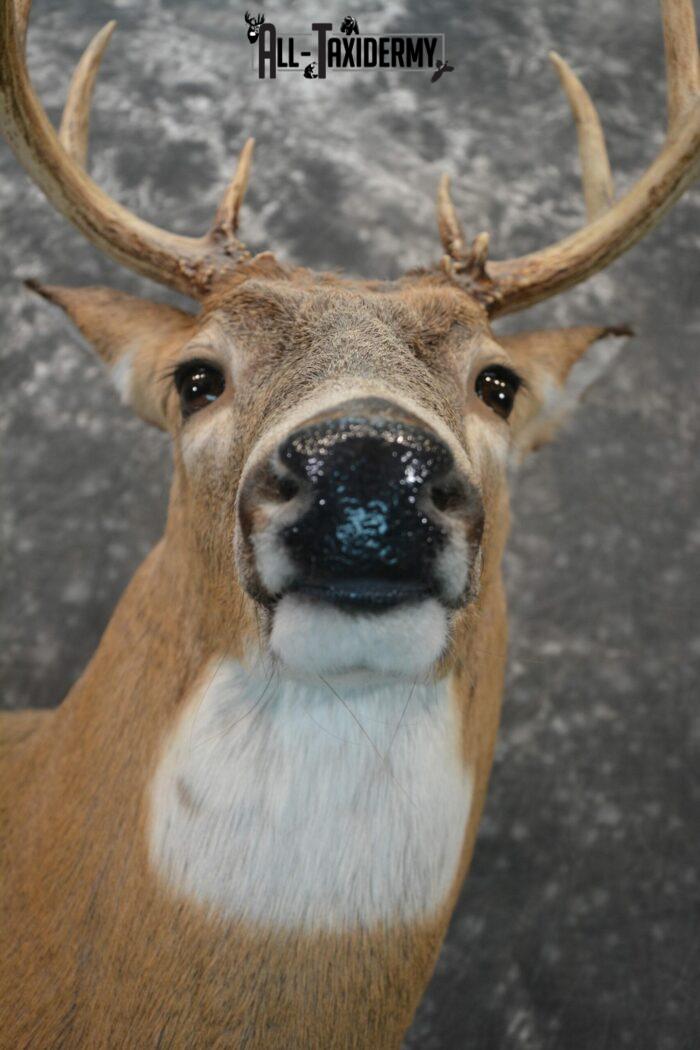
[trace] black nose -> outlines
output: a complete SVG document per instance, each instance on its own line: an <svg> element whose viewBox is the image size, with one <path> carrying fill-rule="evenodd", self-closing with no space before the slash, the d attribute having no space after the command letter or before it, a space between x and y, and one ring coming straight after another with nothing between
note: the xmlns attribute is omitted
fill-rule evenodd
<svg viewBox="0 0 700 1050"><path fill-rule="evenodd" d="M383 607L430 594L434 586L434 561L447 539L440 513L462 497L448 446L433 433L397 419L366 418L352 414L306 426L291 435L278 449L279 459L307 498L302 516L283 530L282 539L300 575L295 589L343 605L372 608Z"/></svg>

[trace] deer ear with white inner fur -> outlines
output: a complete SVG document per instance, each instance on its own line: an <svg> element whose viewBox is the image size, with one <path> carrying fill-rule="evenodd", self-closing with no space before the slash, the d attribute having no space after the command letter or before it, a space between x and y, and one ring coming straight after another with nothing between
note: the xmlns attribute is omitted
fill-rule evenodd
<svg viewBox="0 0 700 1050"><path fill-rule="evenodd" d="M588 388L609 369L628 336L633 334L629 327L582 326L569 328L535 331L495 337L507 351L515 368L524 381L518 395L510 421L516 453L520 458L551 440L573 411Z"/></svg>
<svg viewBox="0 0 700 1050"><path fill-rule="evenodd" d="M193 316L176 308L101 286L74 288L39 284L35 281L26 281L27 287L52 303L62 308L97 353L108 369L122 401L134 409L145 421L162 429L167 428L162 406L156 394L157 387L154 382L165 347L180 345L192 336L196 322Z"/></svg>

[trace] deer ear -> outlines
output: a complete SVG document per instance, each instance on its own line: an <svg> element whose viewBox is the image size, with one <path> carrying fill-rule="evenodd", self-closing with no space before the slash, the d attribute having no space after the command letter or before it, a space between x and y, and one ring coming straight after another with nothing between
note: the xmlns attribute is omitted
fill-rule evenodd
<svg viewBox="0 0 700 1050"><path fill-rule="evenodd" d="M586 391L610 366L624 344L623 338L633 334L629 327L582 326L570 328L536 331L496 337L509 354L517 371L524 378L524 385L518 395L510 421L515 446L520 458L551 440L572 412Z"/></svg>
<svg viewBox="0 0 700 1050"><path fill-rule="evenodd" d="M34 281L26 281L27 287L64 310L107 367L123 402L129 405L147 422L165 430L165 418L155 381L165 348L180 345L192 336L196 323L194 316L177 309L104 287L73 288L41 285Z"/></svg>

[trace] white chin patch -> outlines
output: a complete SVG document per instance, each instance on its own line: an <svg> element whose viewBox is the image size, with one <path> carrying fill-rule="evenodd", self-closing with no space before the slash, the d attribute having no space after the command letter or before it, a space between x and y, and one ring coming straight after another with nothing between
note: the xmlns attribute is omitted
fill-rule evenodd
<svg viewBox="0 0 700 1050"><path fill-rule="evenodd" d="M319 675L345 675L357 672L368 672L408 678L428 672L441 655L448 641L448 619L444 608L434 598L378 613L352 613L296 595L287 595L280 600L275 610L270 641L270 649L287 671L306 679Z"/></svg>
<svg viewBox="0 0 700 1050"><path fill-rule="evenodd" d="M330 687L326 681L303 682L271 673L262 665L247 669L231 659L214 658L202 671L200 682L182 702L181 715L165 741L150 789L149 855L153 866L170 890L224 917L268 930L341 931L423 923L445 904L457 877L472 800L474 775L463 754L462 699L449 678L427 682L378 682L358 688Z"/></svg>

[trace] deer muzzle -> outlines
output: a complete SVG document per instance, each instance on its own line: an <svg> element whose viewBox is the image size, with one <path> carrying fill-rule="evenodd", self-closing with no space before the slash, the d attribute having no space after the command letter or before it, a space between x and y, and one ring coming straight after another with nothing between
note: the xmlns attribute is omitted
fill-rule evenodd
<svg viewBox="0 0 700 1050"><path fill-rule="evenodd" d="M241 527L254 561L253 596L269 605L288 593L354 613L375 613L433 598L450 608L464 604L474 588L474 571L483 527L483 507L477 488L456 466L451 449L430 427L392 402L376 397L347 401L305 423L282 440L272 454L249 475L242 489L239 504Z"/></svg>

